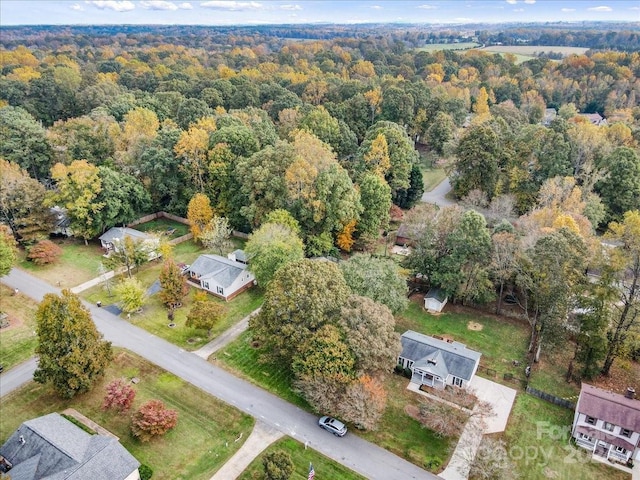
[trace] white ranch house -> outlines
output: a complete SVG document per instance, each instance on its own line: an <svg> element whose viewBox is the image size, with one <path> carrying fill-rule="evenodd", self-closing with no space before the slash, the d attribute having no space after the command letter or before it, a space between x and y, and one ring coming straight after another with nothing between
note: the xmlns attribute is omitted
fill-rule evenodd
<svg viewBox="0 0 640 480"><path fill-rule="evenodd" d="M99 237L102 248L108 253L112 251L119 251L120 246L124 243L125 238L129 237L135 242L142 242L143 245L148 252L149 260L153 260L159 256L158 247L159 249L160 240L155 236L127 227L113 227Z"/></svg>
<svg viewBox="0 0 640 480"><path fill-rule="evenodd" d="M233 253L233 259L223 257L218 255L210 254L200 255L188 268L187 273L189 280L195 283L201 288L226 301L230 300L247 289L252 287L255 282L255 276L248 269L247 264L236 260L240 255L237 251Z"/></svg>
<svg viewBox="0 0 640 480"><path fill-rule="evenodd" d="M451 385L464 388L468 386L478 369L481 353L468 349L465 345L455 341L451 342L425 335L409 330L401 335L402 352L398 358L398 364L405 368L411 369L412 375L410 381L420 386L425 385L436 388L443 389L447 385Z"/></svg>
<svg viewBox="0 0 640 480"><path fill-rule="evenodd" d="M640 451L638 447L640 440L640 400L635 399L635 393L634 389L628 389L627 394L623 395L602 389L583 383L576 407L572 428L572 436L578 446L591 451L593 456L625 464L630 460L640 461Z"/></svg>

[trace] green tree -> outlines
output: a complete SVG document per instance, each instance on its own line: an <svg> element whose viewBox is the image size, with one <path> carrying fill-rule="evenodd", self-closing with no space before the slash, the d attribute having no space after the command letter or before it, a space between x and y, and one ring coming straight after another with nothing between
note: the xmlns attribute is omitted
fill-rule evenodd
<svg viewBox="0 0 640 480"><path fill-rule="evenodd" d="M76 295L65 289L60 296L46 293L36 312L38 346L35 351L39 359L37 368L34 374L34 380L39 383L50 382L57 394L64 398L71 398L76 395L87 392L103 374L112 357L111 344L102 340L102 336L95 327L89 312Z"/></svg>
<svg viewBox="0 0 640 480"><path fill-rule="evenodd" d="M495 195L499 172L498 163L500 145L498 137L494 131L486 124L469 127L462 136L456 149L457 158L452 179L452 184L455 195L459 198L463 198L472 190L477 189L485 192L490 199Z"/></svg>
<svg viewBox="0 0 640 480"><path fill-rule="evenodd" d="M223 250L229 246L230 244L229 240L233 231L230 226L227 218L214 215L213 217L206 226L200 236L200 240L205 248L215 250L221 255L223 254Z"/></svg>
<svg viewBox="0 0 640 480"><path fill-rule="evenodd" d="M612 222L609 226L608 236L618 244L611 250L609 264L612 270L611 285L616 295L615 300L610 303L609 328L607 332L607 352L602 370L603 374L608 375L615 360L623 354L627 342L633 329L637 326L640 315L640 211L635 210L625 213L622 223Z"/></svg>
<svg viewBox="0 0 640 480"><path fill-rule="evenodd" d="M125 236L122 242L119 241L115 242L114 249L109 252L109 255L105 263L112 269L122 267L126 268L126 271L129 278L132 278L132 270L149 261L150 257L149 244L142 240L135 240L129 236Z"/></svg>
<svg viewBox="0 0 640 480"><path fill-rule="evenodd" d="M194 303L187 316L186 326L198 329L206 329L208 338L211 334L211 329L226 315L226 309L218 303L210 300L199 300Z"/></svg>
<svg viewBox="0 0 640 480"><path fill-rule="evenodd" d="M384 179L377 175L372 173L367 173L363 177L359 184L360 190L360 199L363 209L357 227L358 235L371 238L378 238L381 230L387 229L389 221L389 211L392 205L390 188Z"/></svg>
<svg viewBox="0 0 640 480"><path fill-rule="evenodd" d="M621 221L625 212L640 209L640 157L635 150L627 147L618 147L609 155L605 159L603 163L608 172L607 176L596 185L596 189L605 205L607 212L607 216L610 221Z"/></svg>
<svg viewBox="0 0 640 480"><path fill-rule="evenodd" d="M276 450L265 454L262 461L265 472L265 476L266 480L289 480L294 470L294 465L290 455L286 452L282 450Z"/></svg>
<svg viewBox="0 0 640 480"><path fill-rule="evenodd" d="M16 260L16 243L14 238L8 228L4 225L0 225L0 277L7 275L11 270Z"/></svg>
<svg viewBox="0 0 640 480"><path fill-rule="evenodd" d="M95 214L94 221L101 231L115 226L128 224L137 218L141 214L147 212L151 204L150 197L141 182L132 176L101 165L98 173L101 184L101 190L94 201L102 205L102 208Z"/></svg>
<svg viewBox="0 0 640 480"><path fill-rule="evenodd" d="M105 205L98 201L98 196L102 190L102 185L99 174L99 168L84 161L73 161L69 167L59 163L52 168L51 175L56 184L56 189L51 195L49 201L50 206L58 205L66 209L66 213L70 220L70 227L74 234L84 239L87 245L87 240L97 235L101 230L101 225L96 221L96 217Z"/></svg>
<svg viewBox="0 0 640 480"><path fill-rule="evenodd" d="M420 200L424 191L424 184L421 170L418 164L413 164L411 168L409 182L409 187L406 189L402 188L397 190L393 196L393 200L394 204L404 209L410 209Z"/></svg>
<svg viewBox="0 0 640 480"><path fill-rule="evenodd" d="M454 138L455 124L451 116L447 113L439 111L433 120L427 131L426 139L430 147L440 155L444 154L445 145Z"/></svg>
<svg viewBox="0 0 640 480"><path fill-rule="evenodd" d="M259 314L250 320L250 325L255 337L261 340L273 356L289 365L292 358L306 341L322 326L338 318L340 311L350 292L337 265L328 262L303 259L284 266L277 271L265 293L265 300Z"/></svg>
<svg viewBox="0 0 640 480"><path fill-rule="evenodd" d="M331 324L325 324L312 334L303 345L299 346L299 350L292 359L292 372L299 378L311 378L320 376L325 378L343 381L351 379L355 373L355 359L346 342L343 334L339 328Z"/></svg>
<svg viewBox="0 0 640 480"><path fill-rule="evenodd" d="M185 276L181 273L180 269L176 264L173 259L165 259L159 278L161 289L159 296L164 305L170 308L174 305L180 303L188 292L188 288Z"/></svg>
<svg viewBox="0 0 640 480"><path fill-rule="evenodd" d="M299 235L300 233L300 226L298 222L287 210L283 209L276 209L269 212L266 217L264 223L273 223L277 224L282 225L289 228L293 232Z"/></svg>
<svg viewBox="0 0 640 480"><path fill-rule="evenodd" d="M123 312L128 314L135 313L141 309L145 302L146 290L139 280L134 277L130 278L124 279L115 286L114 291L120 297L122 310Z"/></svg>
<svg viewBox="0 0 640 480"><path fill-rule="evenodd" d="M354 369L361 375L365 373L372 374L391 372L401 351L400 337L394 332L395 320L390 310L384 305L369 298L357 295L351 295L341 309L339 325L344 333L344 340L355 359Z"/></svg>
<svg viewBox="0 0 640 480"><path fill-rule="evenodd" d="M265 223L251 235L245 246L245 250L250 260L249 269L253 272L258 283L261 287L266 289L279 268L287 264L304 258L304 245L296 233L286 226L275 223Z"/></svg>
<svg viewBox="0 0 640 480"><path fill-rule="evenodd" d="M16 163L7 161L0 157L0 170L2 174L0 178L0 217L3 223L9 226L15 238L24 243L30 243L42 238L46 238L52 229L53 225L53 217L49 209L45 206L46 190L42 184L28 175L27 171L23 169Z"/></svg>
<svg viewBox="0 0 640 480"><path fill-rule="evenodd" d="M394 261L387 259L374 257L368 254L357 253L346 261L340 262L339 266L346 282L354 294L369 298L388 307L394 315L405 309L407 305L407 286L405 278L401 275L397 265Z"/></svg>
<svg viewBox="0 0 640 480"><path fill-rule="evenodd" d="M49 172L53 163L53 151L46 138L45 129L25 109L18 107L7 106L0 109L0 137L2 141L0 145L0 156L6 160L16 163L33 177L38 180L43 180L49 177Z"/></svg>

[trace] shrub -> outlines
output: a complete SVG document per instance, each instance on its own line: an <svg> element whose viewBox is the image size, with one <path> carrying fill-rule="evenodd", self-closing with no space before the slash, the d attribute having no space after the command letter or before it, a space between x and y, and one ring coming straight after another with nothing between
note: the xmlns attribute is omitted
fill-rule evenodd
<svg viewBox="0 0 640 480"><path fill-rule="evenodd" d="M39 265L44 265L56 262L62 253L62 249L50 240L42 240L29 249L28 258L36 264Z"/></svg>
<svg viewBox="0 0 640 480"><path fill-rule="evenodd" d="M411 368L407 368L409 367L405 368L404 368L403 372L405 377L410 379L412 376L412 372Z"/></svg>
<svg viewBox="0 0 640 480"><path fill-rule="evenodd" d="M133 435L144 442L151 440L153 437L163 435L177 424L178 414L176 410L167 409L162 401L158 400L150 400L142 405L137 412L133 414L131 429Z"/></svg>
<svg viewBox="0 0 640 480"><path fill-rule="evenodd" d="M116 379L109 383L106 388L107 393L104 399L103 408L105 410L112 408L116 409L121 413L128 411L131 407L135 398L135 390L122 379Z"/></svg>
<svg viewBox="0 0 640 480"><path fill-rule="evenodd" d="M139 468L140 480L149 480L152 476L153 474L153 470L149 466L145 464L141 464Z"/></svg>
<svg viewBox="0 0 640 480"><path fill-rule="evenodd" d="M263 464L265 471L265 478L268 480L288 480L292 475L294 467L293 462L290 456L286 451L278 450L266 454L263 458Z"/></svg>

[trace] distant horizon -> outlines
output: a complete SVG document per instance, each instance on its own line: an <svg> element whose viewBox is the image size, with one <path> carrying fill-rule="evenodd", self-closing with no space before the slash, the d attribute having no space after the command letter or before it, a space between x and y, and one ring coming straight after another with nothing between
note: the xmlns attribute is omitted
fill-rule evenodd
<svg viewBox="0 0 640 480"><path fill-rule="evenodd" d="M153 0L1 0L0 5L0 26L76 26L131 25L165 26L174 25L207 26L310 25L318 24L339 25L393 24L422 25L508 24L571 23L589 22L620 23L640 22L640 3L635 0L389 0L296 1L276 0L211 0L207 1Z"/></svg>

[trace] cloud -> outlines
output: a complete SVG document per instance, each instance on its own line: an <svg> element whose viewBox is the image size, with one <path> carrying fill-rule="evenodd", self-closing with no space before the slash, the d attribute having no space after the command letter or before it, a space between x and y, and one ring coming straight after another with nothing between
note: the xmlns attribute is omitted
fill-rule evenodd
<svg viewBox="0 0 640 480"><path fill-rule="evenodd" d="M590 11L603 12L608 12L612 11L612 8L608 6L599 6L597 7L591 7L586 10Z"/></svg>
<svg viewBox="0 0 640 480"><path fill-rule="evenodd" d="M228 0L214 0L212 1L207 1L200 4L201 7L214 9L219 10L237 11L244 10L255 10L260 9L264 6L262 4L254 1L247 2Z"/></svg>
<svg viewBox="0 0 640 480"><path fill-rule="evenodd" d="M535 4L536 2L536 0L524 0L524 3L527 4Z"/></svg>
<svg viewBox="0 0 640 480"><path fill-rule="evenodd" d="M574 12L577 10L574 8L562 8L561 11L565 13Z"/></svg>
<svg viewBox="0 0 640 480"><path fill-rule="evenodd" d="M179 7L172 2L163 0L149 0L147 1L141 1L140 4L143 8L153 10L168 10L175 11Z"/></svg>
<svg viewBox="0 0 640 480"><path fill-rule="evenodd" d="M74 4L72 4L69 8L76 11L82 11L84 10L82 6L80 4L76 3Z"/></svg>
<svg viewBox="0 0 640 480"><path fill-rule="evenodd" d="M524 9L522 8L516 8L518 9L513 9L514 12L524 12Z"/></svg>
<svg viewBox="0 0 640 480"><path fill-rule="evenodd" d="M506 0L507 3L513 5L517 4L517 0Z"/></svg>
<svg viewBox="0 0 640 480"><path fill-rule="evenodd" d="M379 5L373 5L369 7L369 8L377 10L383 9L383 7Z"/></svg>
<svg viewBox="0 0 640 480"><path fill-rule="evenodd" d="M294 4L283 4L285 5L280 5L280 9L290 11L298 11L302 10L302 7L300 5Z"/></svg>
<svg viewBox="0 0 640 480"><path fill-rule="evenodd" d="M630 7L629 10L637 11L640 10L640 6L636 6L634 7Z"/></svg>
<svg viewBox="0 0 640 480"><path fill-rule="evenodd" d="M109 9L120 12L130 11L135 9L135 5L131 1L127 0L120 1L112 0L92 0L85 3L91 4L100 9Z"/></svg>
<svg viewBox="0 0 640 480"><path fill-rule="evenodd" d="M422 4L424 5L420 5L416 8L430 10L439 8L437 6L426 4Z"/></svg>
<svg viewBox="0 0 640 480"><path fill-rule="evenodd" d="M186 2L182 3L181 3L177 6L181 9L185 10L189 10L193 9L193 7L190 3Z"/></svg>
<svg viewBox="0 0 640 480"><path fill-rule="evenodd" d="M473 19L471 18L461 17L454 18L454 22L467 23L473 22Z"/></svg>

